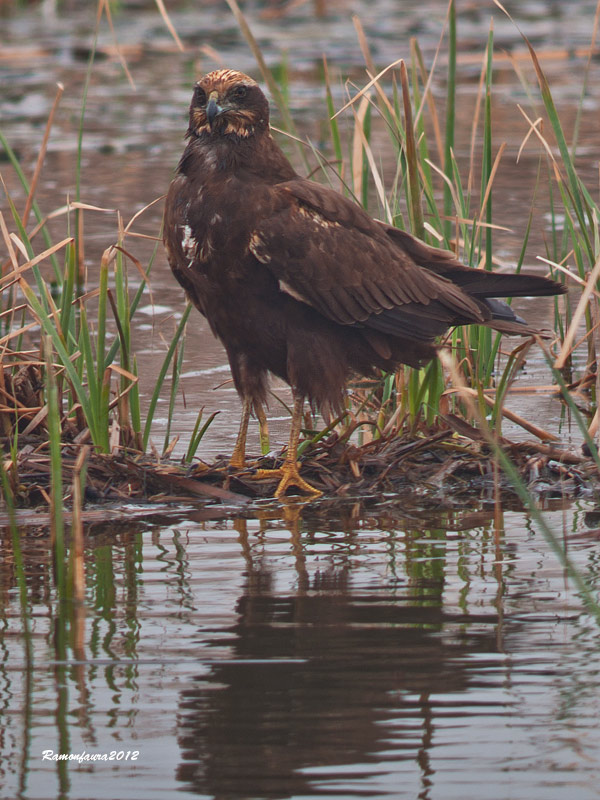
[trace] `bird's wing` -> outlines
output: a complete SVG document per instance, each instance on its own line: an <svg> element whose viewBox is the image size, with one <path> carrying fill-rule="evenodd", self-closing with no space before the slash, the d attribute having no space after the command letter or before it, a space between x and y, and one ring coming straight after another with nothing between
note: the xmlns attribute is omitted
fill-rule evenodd
<svg viewBox="0 0 600 800"><path fill-rule="evenodd" d="M250 252L278 278L281 290L310 305L335 322L346 325L363 324L393 334L428 339L445 331L457 319L480 323L489 316L483 306L446 278L415 262L411 254L388 235L384 226L373 219L361 208L335 191L305 179L296 179L273 186L269 213L264 215L250 237Z"/></svg>

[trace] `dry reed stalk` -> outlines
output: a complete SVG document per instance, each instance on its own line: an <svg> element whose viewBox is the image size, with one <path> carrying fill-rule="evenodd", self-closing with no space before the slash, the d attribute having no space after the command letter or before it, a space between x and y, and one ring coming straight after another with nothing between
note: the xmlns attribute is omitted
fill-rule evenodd
<svg viewBox="0 0 600 800"><path fill-rule="evenodd" d="M49 136L57 109L64 91L64 87L61 83L57 83L57 92L53 104L48 117L34 172L30 184L30 188L26 203L21 219L24 228L26 228L34 197L46 153Z"/></svg>
<svg viewBox="0 0 600 800"><path fill-rule="evenodd" d="M528 421L519 415L503 406L501 410L502 415L522 428L543 441L559 441L558 437ZM461 389L451 388L446 390L444 394L449 395L457 393L461 395L466 394L475 399L480 396L476 390L466 386ZM494 408L497 401L484 393L481 396L488 407Z"/></svg>
<svg viewBox="0 0 600 800"><path fill-rule="evenodd" d="M554 363L554 369L561 369L565 364L572 352L572 346L579 326L585 314L590 302L597 281L600 276L600 259L599 257L586 281L585 287L572 318L570 324L563 341L560 352Z"/></svg>
<svg viewBox="0 0 600 800"><path fill-rule="evenodd" d="M83 446L76 460L73 471L72 484L71 552L73 597L77 603L83 604L85 597L85 572L84 549L84 538L82 514L83 504L83 488L81 482L81 477L90 453L90 446Z"/></svg>

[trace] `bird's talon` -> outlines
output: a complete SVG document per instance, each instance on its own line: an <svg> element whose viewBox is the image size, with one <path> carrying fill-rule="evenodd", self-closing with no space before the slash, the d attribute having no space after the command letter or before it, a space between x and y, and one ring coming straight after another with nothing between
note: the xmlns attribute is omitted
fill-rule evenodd
<svg viewBox="0 0 600 800"><path fill-rule="evenodd" d="M251 478L255 480L270 479L280 478L280 481L274 495L278 500L284 496L290 487L294 487L305 493L314 497L321 496L322 492L311 485L300 476L299 470L297 462L285 461L283 465L279 468L273 469L258 469Z"/></svg>

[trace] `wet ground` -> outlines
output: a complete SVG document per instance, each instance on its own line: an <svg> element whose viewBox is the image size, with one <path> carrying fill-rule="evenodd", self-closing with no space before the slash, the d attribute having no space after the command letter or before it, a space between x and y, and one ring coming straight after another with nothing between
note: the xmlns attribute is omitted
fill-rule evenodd
<svg viewBox="0 0 600 800"><path fill-rule="evenodd" d="M282 509L259 505L243 513L181 507L175 516L89 526L86 544L86 608L59 608L54 592L46 537L31 532L22 540L31 611L23 626L9 541L5 538L0 573L0 796L8 798L194 797L221 798L353 797L534 799L596 798L599 770L597 624L585 610L548 542L525 513L494 506L493 493L456 508L452 497L379 498L377 505L351 502ZM223 3L170 4L169 11L187 50L179 54L152 4L122 4L113 21L136 87L133 91L114 55L112 35L104 23L86 112L81 200L131 215L165 191L182 146L190 87L196 75L222 63L257 74L252 57ZM32 170L57 81L66 86L39 191L39 203L47 213L73 195L78 117L94 12L68 1L53 12L51 2L9 14L0 20L0 120L25 169ZM342 76L365 80L350 13L360 15L379 67L408 54L407 37L416 35L430 63L444 24L445 2L333 1L319 20L311 3L298 4L283 16L264 13L278 6L250 3L245 8L270 67L289 64L291 108L302 134L325 145L323 89L318 79L322 52L326 54L335 79L337 105L343 102ZM566 127L573 124L596 3L534 1L506 4L540 53ZM494 199L495 221L513 230L496 237L498 255L508 263L517 256L530 206L539 151L529 145L517 166L514 159L527 128L514 106L530 102L508 62L498 61L494 136L508 144ZM204 459L231 450L240 406L228 379L224 354L197 317L187 345L184 406L178 408L176 432L186 440L200 406L222 412L200 451ZM491 16L498 48L524 53L519 34L489 1L458 2L460 96L469 120ZM152 278L154 310L149 297L137 326L142 372L150 390L161 350L184 306L160 253ZM598 520L591 497L576 504L548 503L544 516L576 566L598 586ZM598 61L593 61L580 129L581 175L596 186L599 89ZM101 253L116 237L116 214L86 214L87 263L93 282ZM560 406L536 395L513 406L538 424L559 427ZM532 268L548 234L545 200L539 199L527 262ZM44 751L115 755L111 762L58 763L42 759ZM147 211L136 229L156 236L160 222L159 205ZM526 381L547 383L541 360L529 359ZM270 409L275 441L284 440L288 421ZM4 161L1 172L16 200L21 197L15 178ZM146 260L152 247L137 240L134 252ZM467 137L458 143L459 157L468 157ZM434 90L444 93L443 69ZM519 63L534 87L526 59ZM564 444L572 433L562 426Z"/></svg>

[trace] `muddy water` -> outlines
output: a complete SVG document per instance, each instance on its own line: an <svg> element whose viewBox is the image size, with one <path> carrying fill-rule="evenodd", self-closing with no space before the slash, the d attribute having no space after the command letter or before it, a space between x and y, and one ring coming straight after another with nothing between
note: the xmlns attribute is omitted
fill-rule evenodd
<svg viewBox="0 0 600 800"><path fill-rule="evenodd" d="M545 538L519 509L494 509L493 497L475 498L468 509L434 488L427 497L377 497L367 503L278 508L259 506L244 513L188 508L146 521L89 527L86 546L87 592L83 609L57 605L46 539L29 534L22 545L30 607L23 625L10 544L5 539L0 574L0 797L159 798L178 796L217 798L357 797L534 799L596 798L600 765L598 719L598 631ZM137 89L132 90L113 54L111 33L104 25L86 110L81 200L123 213L126 219L165 191L182 146L186 110L193 76L223 62L253 73L254 63L229 14L220 3L177 3L169 10L188 50L178 54L151 3L123 4L114 24ZM45 213L63 204L75 187L74 153L86 60L91 44L92 11L67 1L54 11L50 2L2 18L0 64L2 127L29 172L33 167L57 80L66 86L40 185L39 202ZM407 36L416 35L430 64L444 22L445 2L332 1L318 21L311 3L300 4L281 18L264 13L277 5L249 4L247 12L270 66L289 63L291 107L301 132L320 145L326 140L318 65L324 51L334 74L365 80L350 14L359 13L379 66L408 55ZM509 264L519 252L539 156L530 144L518 165L514 161L527 127L514 107L529 100L509 65L499 62L494 112L496 143L508 142L494 200L495 222L513 229L496 237L498 255ZM535 1L508 6L538 49L549 54L544 63L566 126L573 124L584 62L577 49L589 45L595 3ZM197 317L188 341L183 385L187 401L177 411L175 430L185 441L200 405L222 413L200 451L205 458L231 450L240 405L230 385L223 352ZM137 328L141 369L148 393L183 301L160 252ZM493 17L497 46L522 53L518 33L488 2L458 2L461 101L469 121L489 19ZM597 586L599 518L589 497L576 505L545 501L545 517L577 567ZM593 62L581 131L582 175L597 176L598 63ZM87 266L93 282L101 253L116 237L116 213L86 213ZM533 266L548 234L545 199L537 197L527 265ZM512 406L542 425L558 425L559 408L536 397ZM114 755L112 761L70 763L42 760L44 751ZM156 236L160 222L159 204L143 215L135 230ZM547 382L539 357L528 360L526 381ZM4 161L1 172L18 204L23 195ZM153 245L131 239L135 254L145 263ZM286 420L271 419L275 442L285 438ZM460 131L457 154L467 160L469 130ZM442 67L434 91L445 92ZM154 438L160 446L164 423L158 422ZM545 309L527 314L543 323ZM568 61L552 53L567 49ZM534 86L526 61L520 65Z"/></svg>

